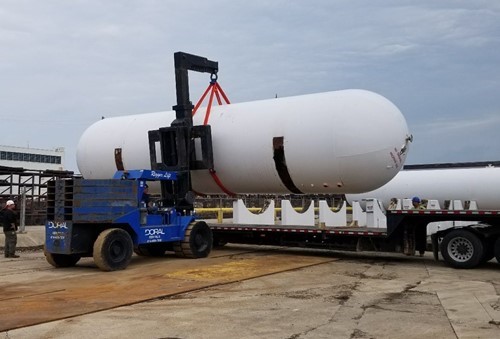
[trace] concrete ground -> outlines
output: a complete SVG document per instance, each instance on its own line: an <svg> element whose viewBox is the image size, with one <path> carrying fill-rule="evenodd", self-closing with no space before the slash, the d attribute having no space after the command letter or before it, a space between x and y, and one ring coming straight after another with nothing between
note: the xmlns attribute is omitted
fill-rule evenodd
<svg viewBox="0 0 500 339"><path fill-rule="evenodd" d="M82 337L107 338L294 338L500 338L500 265L493 261L473 270L458 270L447 267L441 262L434 262L430 255L420 258L411 258L397 255L278 249L270 253L268 248L231 245L213 252L212 258L226 257L228 263L248 260L249 253L255 253L263 258L262 265L266 266L266 256L285 256L290 262L308 256L321 259L319 264L284 271L254 278L218 284L205 288L88 314L2 332L0 338L67 338ZM37 281L45 283L51 279L62 280L82 276L93 276L98 286L99 276L113 274L96 271L90 263L67 271L52 268L46 263L40 250L20 252L21 259L0 259L0 302L9 298L6 294L12 286L23 284L37 285ZM165 259L149 262L148 270L164 270L172 278L181 279L183 260ZM148 288L148 283L126 290L131 295ZM141 265L137 264L129 269L132 274ZM99 305L100 299L90 300ZM127 274L128 269L119 273Z"/></svg>

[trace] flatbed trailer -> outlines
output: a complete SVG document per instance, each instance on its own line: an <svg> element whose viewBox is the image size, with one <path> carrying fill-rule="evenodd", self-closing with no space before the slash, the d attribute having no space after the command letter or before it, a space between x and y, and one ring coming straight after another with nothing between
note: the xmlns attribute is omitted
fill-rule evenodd
<svg viewBox="0 0 500 339"><path fill-rule="evenodd" d="M495 257L500 264L500 211L487 211L413 210L393 210L386 211L387 221L387 227L383 228L353 227L327 227L292 225L257 225L207 222L214 235L214 245L222 245L226 243L291 246L296 247L322 248L336 250L395 252L413 255L417 252L422 255L429 250L433 251L434 259L439 260L439 251L446 263L455 268L472 268ZM429 241L427 234L427 224L439 221L471 221L467 226L455 226L432 234Z"/></svg>

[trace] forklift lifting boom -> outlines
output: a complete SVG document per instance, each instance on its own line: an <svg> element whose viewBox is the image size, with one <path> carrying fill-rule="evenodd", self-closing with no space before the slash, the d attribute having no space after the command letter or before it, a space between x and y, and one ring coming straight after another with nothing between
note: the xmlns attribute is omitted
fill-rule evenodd
<svg viewBox="0 0 500 339"><path fill-rule="evenodd" d="M173 186L161 183L162 198L167 199L172 199L175 206L181 211L188 213L193 212L194 195L192 188L190 170L213 169L213 156L211 132L210 125L193 126L192 111L194 107L189 98L188 70L213 74L218 74L218 63L201 57L177 51L174 55L177 101L177 105L172 107L176 112L176 118L169 127L165 127L149 132L149 142L151 165L152 170L174 171L178 173L179 178ZM201 149L201 157L196 156L195 139L200 139ZM158 161L156 148L159 143L160 147L161 161Z"/></svg>

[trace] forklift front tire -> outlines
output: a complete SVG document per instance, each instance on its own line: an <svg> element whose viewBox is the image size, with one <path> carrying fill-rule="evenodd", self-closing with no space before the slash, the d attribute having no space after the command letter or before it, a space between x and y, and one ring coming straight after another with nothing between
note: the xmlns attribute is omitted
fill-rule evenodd
<svg viewBox="0 0 500 339"><path fill-rule="evenodd" d="M213 235L209 226L204 221L199 221L190 224L186 229L185 233L185 237L183 241L176 242L174 245L174 250L177 256L189 258L203 258L208 256L212 249L213 241Z"/></svg>
<svg viewBox="0 0 500 339"><path fill-rule="evenodd" d="M95 264L103 271L111 271L125 269L130 262L133 251L133 243L131 237L125 230L117 228L110 228L112 229L107 229L100 233L95 242L93 248L93 256Z"/></svg>

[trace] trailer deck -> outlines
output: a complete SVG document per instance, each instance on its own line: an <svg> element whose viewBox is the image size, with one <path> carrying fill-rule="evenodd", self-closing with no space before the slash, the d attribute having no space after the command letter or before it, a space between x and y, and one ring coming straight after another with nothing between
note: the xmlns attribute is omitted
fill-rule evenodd
<svg viewBox="0 0 500 339"><path fill-rule="evenodd" d="M311 226L293 225L281 226L283 225L252 225L216 223L207 223L213 231L224 232L224 231L239 232L266 232L289 233L316 234L324 234L360 236L374 236L383 237L387 235L386 228L380 228L352 227L349 226L343 227L336 227L320 228Z"/></svg>

